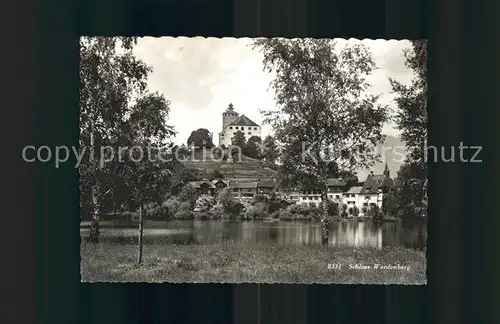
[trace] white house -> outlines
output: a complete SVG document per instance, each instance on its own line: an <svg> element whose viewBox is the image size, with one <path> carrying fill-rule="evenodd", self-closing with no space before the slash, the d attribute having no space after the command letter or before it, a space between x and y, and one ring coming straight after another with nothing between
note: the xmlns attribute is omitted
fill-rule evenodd
<svg viewBox="0 0 500 324"><path fill-rule="evenodd" d="M222 131L219 134L219 146L223 145L227 147L231 145L234 134L238 131L243 132L246 140L253 136L261 137L261 126L254 122L250 119L244 115L239 115L234 109L233 105L229 103L229 105L225 112L222 113L223 123Z"/></svg>
<svg viewBox="0 0 500 324"><path fill-rule="evenodd" d="M346 205L349 213L351 208L358 207L359 215L363 215L371 207L375 205L382 209L383 199L384 195L395 192L395 184L393 179L391 179L389 170L386 163L384 174L376 175L371 172L367 177L362 186L354 186L348 189L346 179L328 179L328 199ZM315 190L301 192L295 191L283 195L286 200L300 204L314 205L320 208L321 204L321 191Z"/></svg>
<svg viewBox="0 0 500 324"><path fill-rule="evenodd" d="M376 175L372 172L368 175L358 196L358 204L357 206L360 211L360 214L364 214L365 210L375 205L382 209L384 195L389 194L394 192L395 188L395 184L393 179L391 179L389 170L387 164L383 173L384 174Z"/></svg>

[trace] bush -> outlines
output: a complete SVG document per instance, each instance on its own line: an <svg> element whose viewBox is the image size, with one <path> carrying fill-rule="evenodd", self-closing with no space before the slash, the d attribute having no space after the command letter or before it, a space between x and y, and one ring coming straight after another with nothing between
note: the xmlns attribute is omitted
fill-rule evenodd
<svg viewBox="0 0 500 324"><path fill-rule="evenodd" d="M209 212L210 218L216 220L220 220L224 218L224 213L222 205L218 204L214 204L216 205L213 205Z"/></svg>
<svg viewBox="0 0 500 324"><path fill-rule="evenodd" d="M256 194L252 201L252 204L263 203L267 203L269 202L267 197L263 195L259 194Z"/></svg>
<svg viewBox="0 0 500 324"><path fill-rule="evenodd" d="M288 208L292 204L287 201L279 198L275 198L277 199L270 200L268 204L268 208L270 213L272 213L276 211Z"/></svg>
<svg viewBox="0 0 500 324"><path fill-rule="evenodd" d="M208 195L202 195L196 200L194 208L195 213L196 212L207 213L215 204L215 199L212 197Z"/></svg>
<svg viewBox="0 0 500 324"><path fill-rule="evenodd" d="M279 219L280 217L280 213L284 211L282 210L277 210L279 211L274 211L274 212L270 214L270 217L273 219Z"/></svg>
<svg viewBox="0 0 500 324"><path fill-rule="evenodd" d="M339 216L339 203L329 200L328 201L328 212L329 216L333 216L334 217Z"/></svg>
<svg viewBox="0 0 500 324"><path fill-rule="evenodd" d="M348 215L348 211L347 213L348 207L346 204L342 204L340 215L341 218L346 218Z"/></svg>
<svg viewBox="0 0 500 324"><path fill-rule="evenodd" d="M175 219L189 219L193 218L192 206L190 202L182 202L179 206L179 207L174 216Z"/></svg>
<svg viewBox="0 0 500 324"><path fill-rule="evenodd" d="M261 219L265 218L270 215L269 214L268 207L265 203L260 202L252 206L246 210L245 217L247 219Z"/></svg>
<svg viewBox="0 0 500 324"><path fill-rule="evenodd" d="M179 209L181 203L178 198L174 197L171 197L161 205L161 209L164 214L164 219L172 219Z"/></svg>
<svg viewBox="0 0 500 324"><path fill-rule="evenodd" d="M311 207L305 204L296 204L288 206L286 209L279 210L279 220L300 221L306 221L317 220L321 219L321 209L317 207Z"/></svg>
<svg viewBox="0 0 500 324"><path fill-rule="evenodd" d="M217 201L222 207L224 213L230 215L230 216L234 216L240 213L244 206L235 199L229 188L226 188L222 190L218 196Z"/></svg>
<svg viewBox="0 0 500 324"><path fill-rule="evenodd" d="M189 185L184 186L181 191L178 197L178 199L182 202L189 202L192 209L193 208L199 196L197 190L192 185L188 184Z"/></svg>
<svg viewBox="0 0 500 324"><path fill-rule="evenodd" d="M371 206L368 212L368 215L373 218L373 220L379 221L383 219L383 214L378 206L379 205L374 205L372 206Z"/></svg>

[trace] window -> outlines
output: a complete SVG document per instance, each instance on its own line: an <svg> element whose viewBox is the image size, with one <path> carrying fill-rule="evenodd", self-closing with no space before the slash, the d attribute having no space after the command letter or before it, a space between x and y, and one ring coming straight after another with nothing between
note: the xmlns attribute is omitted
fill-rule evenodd
<svg viewBox="0 0 500 324"><path fill-rule="evenodd" d="M236 125L235 129L239 129Z"/></svg>
<svg viewBox="0 0 500 324"><path fill-rule="evenodd" d="M341 195L336 195L336 198L339 198L340 196Z"/></svg>
<svg viewBox="0 0 500 324"><path fill-rule="evenodd" d="M249 132L248 131L248 135L251 135L253 133Z"/></svg>
<svg viewBox="0 0 500 324"><path fill-rule="evenodd" d="M365 199L368 200L370 199L370 196L365 196Z"/></svg>
<svg viewBox="0 0 500 324"><path fill-rule="evenodd" d="M368 206L368 203L363 203L363 206L366 206L364 207Z"/></svg>
<svg viewBox="0 0 500 324"><path fill-rule="evenodd" d="M355 194L351 194L351 197L354 198L355 196Z"/></svg>
<svg viewBox="0 0 500 324"><path fill-rule="evenodd" d="M254 127L254 130L257 130L257 127Z"/></svg>
<svg viewBox="0 0 500 324"><path fill-rule="evenodd" d="M232 125L231 127L230 125L229 129L233 129Z"/></svg>

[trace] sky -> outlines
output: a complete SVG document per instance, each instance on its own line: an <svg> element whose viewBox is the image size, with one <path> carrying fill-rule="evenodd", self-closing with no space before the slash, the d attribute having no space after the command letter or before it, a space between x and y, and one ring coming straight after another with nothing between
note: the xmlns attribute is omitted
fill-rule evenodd
<svg viewBox="0 0 500 324"><path fill-rule="evenodd" d="M177 133L175 141L178 145L186 142L191 132L199 128L205 128L214 133L214 143L217 144L218 134L222 129L222 114L231 102L240 115L244 114L258 124L262 124L262 117L258 109L275 109L274 93L268 88L273 76L263 70L263 55L251 47L251 38L159 37L141 37L134 51L135 55L153 68L148 80L149 90L158 91L171 101L171 111L167 123L175 126ZM378 68L366 79L371 85L370 92L382 95L378 103L389 105L394 112L396 108L388 79L393 78L407 85L413 76L413 72L405 67L404 62L403 49L411 46L411 42L404 40L376 40L336 39L339 44L362 42L372 53L374 61ZM385 124L383 133L399 138L399 133L392 124ZM269 126L263 124L262 137L264 138L271 130Z"/></svg>

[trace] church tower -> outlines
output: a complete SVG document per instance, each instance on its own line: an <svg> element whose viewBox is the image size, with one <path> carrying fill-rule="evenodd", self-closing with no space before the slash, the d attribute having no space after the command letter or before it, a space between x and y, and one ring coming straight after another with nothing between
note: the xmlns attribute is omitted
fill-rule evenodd
<svg viewBox="0 0 500 324"><path fill-rule="evenodd" d="M385 166L384 173L383 173L386 177L390 178L390 171L388 167L387 163L386 161Z"/></svg>
<svg viewBox="0 0 500 324"><path fill-rule="evenodd" d="M231 102L225 112L223 112L223 123L222 130L225 130L227 126L236 120L239 116L239 114L235 112L233 106Z"/></svg>

